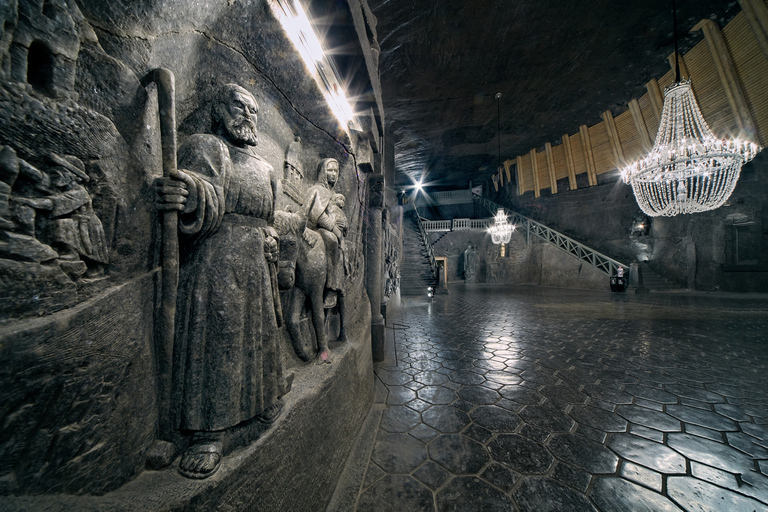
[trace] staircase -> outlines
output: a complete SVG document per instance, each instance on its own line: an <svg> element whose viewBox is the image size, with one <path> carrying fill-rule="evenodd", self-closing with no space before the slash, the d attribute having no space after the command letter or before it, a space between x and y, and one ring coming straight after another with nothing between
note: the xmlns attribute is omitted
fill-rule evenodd
<svg viewBox="0 0 768 512"><path fill-rule="evenodd" d="M680 286L668 280L657 273L650 268L647 263L640 263L640 269L641 283L643 287L651 291L662 291L681 290Z"/></svg>
<svg viewBox="0 0 768 512"><path fill-rule="evenodd" d="M628 276L629 265L623 264L580 243L542 224L507 209L483 197L473 194L473 201L493 214L500 208L504 209L512 222L517 225L519 232L525 232L527 236L534 235L579 259L591 265L596 269L610 276L616 275L618 267L623 267ZM660 292L680 290L681 286L663 277L650 268L647 263L640 263L641 286L647 290Z"/></svg>
<svg viewBox="0 0 768 512"><path fill-rule="evenodd" d="M428 287L435 286L435 277L432 271L428 252L418 226L415 210L404 214L403 225L403 250L402 263L400 269L400 295L426 295Z"/></svg>
<svg viewBox="0 0 768 512"><path fill-rule="evenodd" d="M523 233L528 237L533 234L548 243L590 265L609 276L615 276L619 267L623 268L626 276L629 270L629 265L617 261L571 238L529 218L509 210L498 204L473 193L472 199L479 206L484 208L494 215L498 209L503 209L511 222L517 226L517 231Z"/></svg>

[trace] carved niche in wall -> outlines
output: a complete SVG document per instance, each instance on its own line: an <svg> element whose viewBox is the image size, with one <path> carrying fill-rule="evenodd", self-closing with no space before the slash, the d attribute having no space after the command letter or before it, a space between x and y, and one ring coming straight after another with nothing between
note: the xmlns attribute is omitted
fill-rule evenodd
<svg viewBox="0 0 768 512"><path fill-rule="evenodd" d="M93 280L109 275L118 201L123 192L119 183L126 166L126 145L112 122L100 114L80 104L75 89L76 65L82 38L92 33L76 7L64 3L23 0L5 11L4 29L0 41L0 75L5 78L0 87L0 281L7 292L0 303L0 318L45 314L68 307L86 298L94 287Z"/></svg>

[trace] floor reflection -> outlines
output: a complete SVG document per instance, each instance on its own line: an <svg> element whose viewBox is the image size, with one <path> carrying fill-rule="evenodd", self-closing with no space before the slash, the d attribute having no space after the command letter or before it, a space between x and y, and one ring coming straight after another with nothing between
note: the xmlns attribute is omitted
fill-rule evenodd
<svg viewBox="0 0 768 512"><path fill-rule="evenodd" d="M356 510L717 510L768 510L768 295L730 297L725 294L617 294L532 287L453 287L448 295L406 300L387 320L408 327L395 329L396 364L376 367L377 378L388 391L376 438L355 503Z"/></svg>

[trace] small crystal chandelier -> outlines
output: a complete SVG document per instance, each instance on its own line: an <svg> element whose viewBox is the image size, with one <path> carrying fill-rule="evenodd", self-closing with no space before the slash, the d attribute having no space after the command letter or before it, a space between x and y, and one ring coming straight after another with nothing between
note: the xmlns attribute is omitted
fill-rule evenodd
<svg viewBox="0 0 768 512"><path fill-rule="evenodd" d="M501 244L506 244L510 241L512 232L515 230L515 226L507 222L507 217L503 209L498 209L497 213L494 218L494 224L487 230L491 235L493 243L498 245Z"/></svg>
<svg viewBox="0 0 768 512"><path fill-rule="evenodd" d="M497 245L509 243L512 233L515 229L515 225L507 223L507 217L503 209L498 209L494 219L494 224L487 230L491 235L493 243ZM498 148L498 172L502 172L500 149L500 100L502 96L500 92L495 95L497 102L497 120Z"/></svg>
<svg viewBox="0 0 768 512"><path fill-rule="evenodd" d="M752 159L760 149L756 144L736 139L717 139L703 118L692 91L690 80L681 80L678 62L678 49L675 4L673 0L673 16L675 47L676 81L664 91L664 102L661 121L653 148L643 159L628 166L621 172L623 181L631 185L638 204L644 213L650 216L669 216L713 210L723 205L735 188L742 165Z"/></svg>

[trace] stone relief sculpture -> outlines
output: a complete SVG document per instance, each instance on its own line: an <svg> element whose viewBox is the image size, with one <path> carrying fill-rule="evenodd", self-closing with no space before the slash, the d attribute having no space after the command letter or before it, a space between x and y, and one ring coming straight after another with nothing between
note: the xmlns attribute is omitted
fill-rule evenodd
<svg viewBox="0 0 768 512"><path fill-rule="evenodd" d="M327 158L318 163L317 184L308 189L307 200L311 201L316 196L315 204L309 212L308 223L308 228L317 232L323 240L325 247L327 269L324 298L325 308L331 308L336 306L338 297L343 294L344 269L343 264L343 252L342 243L347 230L347 220L338 204L343 201L344 195L336 194L334 190L339 174L339 164L335 159Z"/></svg>
<svg viewBox="0 0 768 512"><path fill-rule="evenodd" d="M285 158L284 165L284 176L282 180L282 191L296 203L299 205L303 205L305 191L304 182L304 175L303 168L300 157L301 151L301 138L297 135L289 145Z"/></svg>
<svg viewBox="0 0 768 512"><path fill-rule="evenodd" d="M474 283L476 278L476 250L470 242L467 248L464 252L464 271L465 283Z"/></svg>
<svg viewBox="0 0 768 512"><path fill-rule="evenodd" d="M347 232L348 220L343 210L345 203L345 195L333 192L338 176L339 164L335 159L323 159L318 166L318 183L309 189L300 215L278 211L276 224L280 230L282 259L280 281L286 284L293 283L289 297L286 316L286 325L296 353L305 362L314 357L308 347L309 340L302 339L300 324L305 302L308 297L312 314L312 322L317 342L317 357L320 362L330 362L330 353L325 323L326 311L335 307L339 309L340 323L339 340L346 341L346 333L344 299L345 255L343 239ZM288 255L294 255L292 261Z"/></svg>
<svg viewBox="0 0 768 512"><path fill-rule="evenodd" d="M254 420L267 424L273 422L281 410L280 398L286 391L278 340L279 296L277 292L276 265L278 257L278 235L272 226L277 183L272 167L252 149L257 143L257 102L248 91L234 83L221 87L213 107L213 134L194 134L179 150L178 159L180 180L158 179L158 209L179 209L180 251L180 268L173 366L172 419L175 428L192 432L191 443L182 456L179 473L191 478L207 478L216 472L223 456L223 440L227 430L245 421Z"/></svg>
<svg viewBox="0 0 768 512"><path fill-rule="evenodd" d="M59 256L59 266L72 278L77 278L89 271L89 278L104 273L103 265L109 262L109 250L101 221L94 212L90 195L84 184L89 181L82 162L76 156L62 157L55 154L50 154L50 174L36 186L45 194L39 197L14 197L16 209L22 211L28 207L35 212L20 213L19 218L30 222L26 228L34 231L36 223L41 226L40 239L55 249Z"/></svg>
<svg viewBox="0 0 768 512"><path fill-rule="evenodd" d="M5 229L4 242L0 247L0 254L16 260L41 262L55 260L59 267L72 279L77 279L88 271L88 278L104 274L104 265L109 262L109 248L101 221L93 209L91 195L85 186L90 180L80 159L73 156L60 156L52 152L41 166L41 171L16 155L15 151L7 146L0 149L0 180L2 184L0 188L0 229Z"/></svg>
<svg viewBox="0 0 768 512"><path fill-rule="evenodd" d="M255 153L255 101L245 90L233 86L216 101L213 130L208 129L207 103L218 87L198 78L217 72L249 87L269 87L273 76L257 72L226 48L181 48L152 61L152 65L183 66L181 134L197 133L172 158L180 164L180 177L155 184L159 163L166 160L163 100L159 84L149 85L140 75L150 63L141 56L156 55L153 42L139 50L130 45L132 30L165 31L151 16L134 16L135 9L100 9L106 4L52 0L12 0L0 7L0 141L0 332L4 350L2 385L7 420L0 488L5 500L37 499L75 503L81 495L95 507L124 498L127 508L141 508L130 488L124 493L120 488L137 477L141 496L158 497L172 508L183 502L247 509L251 502L239 500L240 482L247 481L256 500L273 493L263 482L284 480L290 464L261 471L253 460L276 451L296 461L295 426L274 428L257 452L234 457L226 475L216 470L229 451L248 443L275 420L292 376L284 378L280 346L289 332L279 332L279 284L275 264L279 240L271 218L281 177L286 191L278 206L294 208L297 240L304 243L306 187L314 182L307 154L339 155L347 172L346 150L358 151L339 134L342 144L313 131L334 121L331 113L311 106L317 95L299 90L305 73L288 65L283 97L271 97L276 111L258 127L261 145ZM350 434L343 428L357 420L368 393L370 362L358 356L362 341L345 347L344 363L351 359L360 382L327 371L306 371L310 384L347 389L345 404L328 407L336 393L328 393L300 424L325 423L329 430L321 460L337 457ZM344 195L333 193L323 213L342 234L340 261L362 275L362 206L344 204ZM158 227L156 209L173 211L171 230L180 242L174 255L181 261L180 288L173 287L171 309L178 312L166 344L157 343L163 296L169 288L163 282L165 239ZM227 22L227 45L275 22L257 9L235 33ZM314 241L322 274L318 303L323 321L327 267L325 244L318 231L307 230L306 238ZM216 485L183 484L185 477L144 472L173 464L188 478L203 479L215 474ZM281 113L295 101L311 108L319 124ZM355 298L364 296L363 284L350 273L340 290ZM220 7L205 6L194 14L196 23L209 19ZM306 136L305 146L289 130L291 123ZM297 242L286 260L300 261ZM347 260L344 245L355 249ZM354 185L345 189L351 202Z"/></svg>
<svg viewBox="0 0 768 512"><path fill-rule="evenodd" d="M384 277L385 281L384 288L384 295L389 298L396 293L399 287L399 240L396 231L388 220L389 215L388 209L384 209L382 215L383 219L384 241Z"/></svg>

